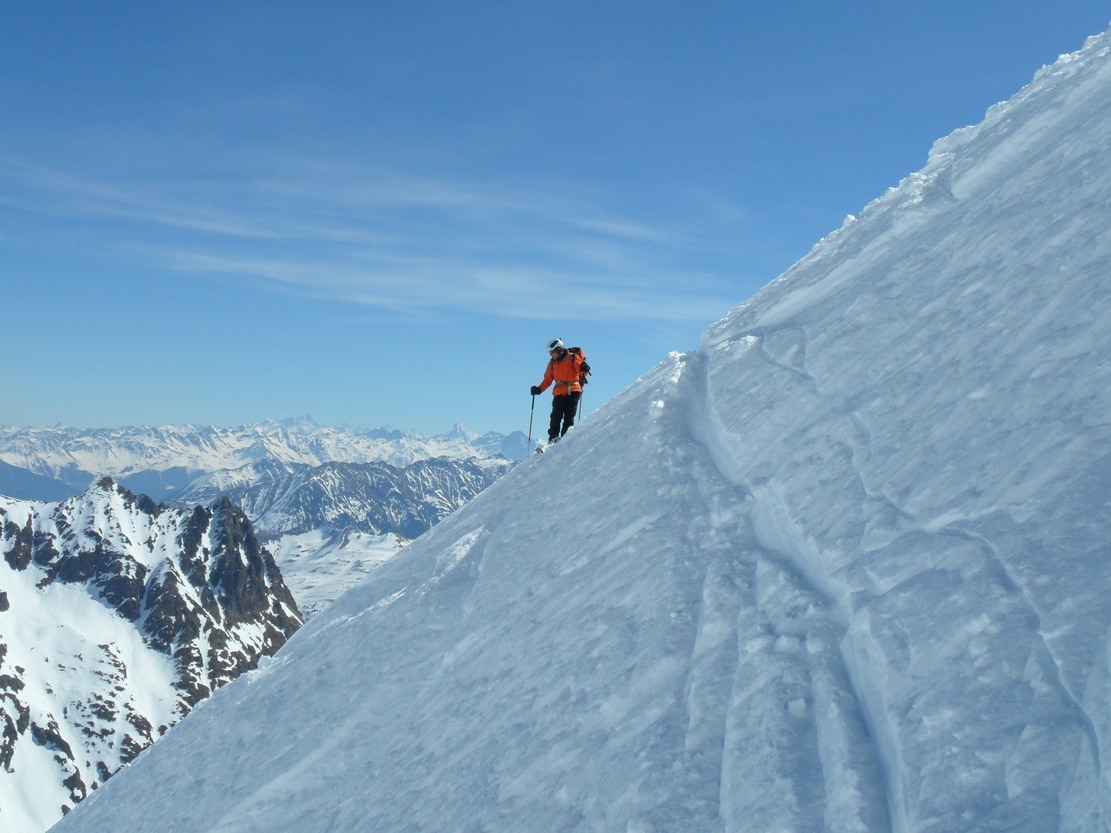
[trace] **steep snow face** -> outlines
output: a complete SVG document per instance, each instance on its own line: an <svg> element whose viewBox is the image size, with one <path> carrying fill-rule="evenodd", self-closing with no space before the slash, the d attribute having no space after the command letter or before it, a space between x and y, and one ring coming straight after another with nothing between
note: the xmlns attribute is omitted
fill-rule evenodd
<svg viewBox="0 0 1111 833"><path fill-rule="evenodd" d="M61 831L145 831L154 818L178 831L686 831L1105 831L1111 823L1106 763L1111 736L1111 567L1111 392L1111 240L1111 34L1048 69L980 124L938 143L926 168L881 198L747 304L707 330L698 353L670 357L546 453L519 466L314 618L264 668L225 688L61 823ZM235 783L206 776L212 771L239 773Z"/></svg>
<svg viewBox="0 0 1111 833"><path fill-rule="evenodd" d="M192 511L166 509L104 480L78 497L52 505L0 499L0 820L0 830L27 833L44 830L121 766L129 762L212 691L276 650L300 623L298 611L269 554L260 549L243 514L226 502Z"/></svg>

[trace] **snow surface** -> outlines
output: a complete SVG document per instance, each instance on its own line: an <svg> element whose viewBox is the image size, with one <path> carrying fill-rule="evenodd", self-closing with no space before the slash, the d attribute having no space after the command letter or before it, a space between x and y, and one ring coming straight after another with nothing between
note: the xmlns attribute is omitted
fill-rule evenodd
<svg viewBox="0 0 1111 833"><path fill-rule="evenodd" d="M266 666L221 690L59 824L62 833L163 829L184 833L340 831L623 831L627 833L774 831L1106 831L1111 824L1106 744L1111 745L1111 376L1111 35L1104 34L1047 70L980 124L937 143L926 167L872 204L749 302L707 330L697 353L672 355L543 455L534 455L315 617Z"/></svg>

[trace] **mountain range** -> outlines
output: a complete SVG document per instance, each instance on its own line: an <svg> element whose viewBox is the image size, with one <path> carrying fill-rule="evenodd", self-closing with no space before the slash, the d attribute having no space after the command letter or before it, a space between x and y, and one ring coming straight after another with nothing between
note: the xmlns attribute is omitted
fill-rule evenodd
<svg viewBox="0 0 1111 833"><path fill-rule="evenodd" d="M787 830L862 833L1102 833L1111 827L1111 511L1111 242L1111 32L1046 68L981 122L936 142L925 165L817 244L806 257L704 333L696 351L671 354L551 449L518 465L307 622L273 658L221 690L59 823L58 833L138 833L155 825L181 833L608 831L710 833Z"/></svg>
<svg viewBox="0 0 1111 833"><path fill-rule="evenodd" d="M130 427L103 429L0 427L0 494L32 500L54 500L78 494L101 477L110 476L130 490L176 506L208 501L217 495L334 462L351 463L381 462L400 467L438 457L460 460L499 457L516 461L525 456L526 437L520 433L478 435L457 424L447 435L430 436L384 428L372 429L329 428L320 426L307 417L276 422L264 422L235 427L197 426Z"/></svg>

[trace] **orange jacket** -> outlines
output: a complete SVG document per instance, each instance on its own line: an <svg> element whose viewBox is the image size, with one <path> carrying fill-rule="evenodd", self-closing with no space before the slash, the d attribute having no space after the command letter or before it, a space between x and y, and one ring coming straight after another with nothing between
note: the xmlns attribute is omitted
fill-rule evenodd
<svg viewBox="0 0 1111 833"><path fill-rule="evenodd" d="M581 366L585 359L583 352L574 353L567 349L559 360L553 359L548 362L543 381L539 387L542 392L554 383L553 396L565 395L569 393L582 391L581 380L582 376Z"/></svg>

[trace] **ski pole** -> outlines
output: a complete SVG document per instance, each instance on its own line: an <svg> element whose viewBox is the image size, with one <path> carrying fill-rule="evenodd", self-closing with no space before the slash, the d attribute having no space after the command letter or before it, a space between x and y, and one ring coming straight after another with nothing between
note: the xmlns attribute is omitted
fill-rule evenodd
<svg viewBox="0 0 1111 833"><path fill-rule="evenodd" d="M533 424L533 418L535 407L535 402L536 396L534 393L532 396L532 404L530 412L530 419L528 437L527 443L527 447L531 447L531 435Z"/></svg>

